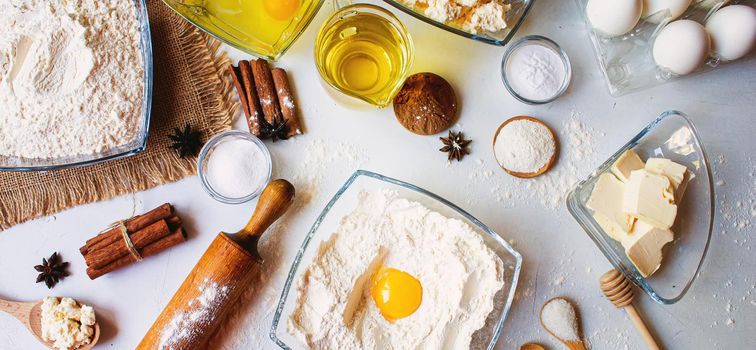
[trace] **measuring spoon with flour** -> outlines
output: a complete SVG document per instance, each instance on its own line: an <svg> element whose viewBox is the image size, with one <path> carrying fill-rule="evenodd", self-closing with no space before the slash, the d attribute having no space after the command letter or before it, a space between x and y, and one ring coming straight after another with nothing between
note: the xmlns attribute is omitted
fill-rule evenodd
<svg viewBox="0 0 756 350"><path fill-rule="evenodd" d="M577 313L572 303L565 299L560 297L549 299L542 307L540 313L540 323L544 329L572 350L586 350L585 345L580 337L580 330Z"/></svg>

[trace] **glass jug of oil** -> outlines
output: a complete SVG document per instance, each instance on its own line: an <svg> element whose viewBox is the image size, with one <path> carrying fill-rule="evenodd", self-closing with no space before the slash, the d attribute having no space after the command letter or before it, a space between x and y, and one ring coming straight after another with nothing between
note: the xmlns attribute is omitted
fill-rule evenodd
<svg viewBox="0 0 756 350"><path fill-rule="evenodd" d="M388 106L403 84L409 74L414 56L414 47L410 36L406 28L397 17L390 12L378 6L367 4L351 4L351 1L335 0L336 10L320 29L315 44L315 59L317 68L325 83L342 94L358 99L380 108Z"/></svg>
<svg viewBox="0 0 756 350"><path fill-rule="evenodd" d="M306 28L325 0L162 0L170 7L193 24L224 42L241 50L256 56L271 60L278 60Z"/></svg>

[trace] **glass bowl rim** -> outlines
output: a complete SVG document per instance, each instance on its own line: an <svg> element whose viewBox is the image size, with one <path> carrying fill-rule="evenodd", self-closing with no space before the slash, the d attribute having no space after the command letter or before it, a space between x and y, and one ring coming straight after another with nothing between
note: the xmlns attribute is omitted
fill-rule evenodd
<svg viewBox="0 0 756 350"><path fill-rule="evenodd" d="M143 84L142 102L140 112L141 119L140 128L141 132L130 142L124 145L114 147L111 151L120 149L120 152L104 156L97 156L106 152L99 152L87 155L81 155L70 157L75 159L80 157L84 159L62 164L50 164L15 166L5 166L0 164L0 172L41 172L68 169L88 166L128 157L141 153L147 149L152 109L154 71L153 66L153 54L151 32L146 0L132 0L136 7L137 21L139 32L140 44L139 53L143 61L142 66L144 73L142 78ZM132 148L124 149L131 143L135 143Z"/></svg>
<svg viewBox="0 0 756 350"><path fill-rule="evenodd" d="M203 146L197 159L197 173L203 188L207 194L217 201L227 204L241 204L249 201L259 196L271 178L272 174L272 159L269 151L266 145L260 139L248 132L236 130L227 130L215 135ZM266 178L256 190L248 195L238 198L225 197L213 189L204 171L205 167L205 160L211 151L218 143L227 138L233 137L237 137L253 143L259 148L265 157L267 170Z"/></svg>
<svg viewBox="0 0 756 350"><path fill-rule="evenodd" d="M571 62L567 54L561 47L561 46L551 39L540 35L528 35L520 38L511 44L506 50L502 57L500 71L501 78L504 85L508 92L519 101L531 105L537 105L546 104L552 102L563 95L567 90L571 82L572 74L572 69ZM566 72L564 79L561 84L559 89L554 96L543 100L532 100L524 97L517 92L510 84L506 74L507 64L512 54L518 49L529 42L532 42L549 47L559 55Z"/></svg>
<svg viewBox="0 0 756 350"><path fill-rule="evenodd" d="M290 268L278 302L269 334L270 338L282 349L292 349L276 336L286 300L294 283L294 278L311 241L321 224L332 208L357 179L363 176L401 187L429 197L453 210L487 234L514 258L515 264L512 274L512 282L508 289L506 301L494 328L492 337L487 347L488 350L493 349L503 329L504 323L513 303L523 263L522 255L517 251L504 239L493 230L463 209L434 193L412 184L371 171L359 169L354 172L330 200L318 216L300 246Z"/></svg>
<svg viewBox="0 0 756 350"><path fill-rule="evenodd" d="M339 8L326 19L318 30L314 45L314 56L315 64L321 80L329 87L346 96L362 101L379 108L384 108L391 104L394 98L398 93L406 80L409 76L414 62L414 43L411 34L408 29L400 19L392 12L380 6L366 3L353 3ZM399 34L404 38L407 45L408 56L407 57L408 64L404 66L400 79L403 84L397 84L390 98L385 101L376 101L372 99L349 92L342 88L337 86L324 77L327 76L322 67L320 55L317 53L319 45L322 45L322 36L323 30L326 25L332 25L335 21L337 15L341 15L353 8L363 8L379 12L387 18L394 26L398 26Z"/></svg>
<svg viewBox="0 0 756 350"><path fill-rule="evenodd" d="M696 127L685 113L675 110L669 110L664 112L646 126L604 162L600 165L586 178L580 181L572 187L566 201L568 210L575 220L613 266L629 280L639 287L654 301L662 305L672 305L681 300L687 293L700 274L711 243L714 221L716 211L715 190L709 159ZM701 154L699 158L708 180L710 206L709 211L707 240L701 253L701 257L693 274L677 296L673 298L665 298L659 295L643 277L618 265L606 255L605 249L613 251L613 249L607 248L592 235L587 228L579 208L584 205L576 198L578 190L584 187L590 181L608 168L611 162L619 157L625 150L630 149L638 145L640 140L650 132L664 120L672 117L679 117L690 130L693 135L693 139Z"/></svg>
<svg viewBox="0 0 756 350"><path fill-rule="evenodd" d="M470 33L431 19L419 13L395 0L383 0L387 3L405 13L421 21L432 25L436 27L469 39L495 46L504 46L512 39L524 22L524 20L532 7L535 0L527 0L521 17L509 30L503 39L495 39L493 38Z"/></svg>

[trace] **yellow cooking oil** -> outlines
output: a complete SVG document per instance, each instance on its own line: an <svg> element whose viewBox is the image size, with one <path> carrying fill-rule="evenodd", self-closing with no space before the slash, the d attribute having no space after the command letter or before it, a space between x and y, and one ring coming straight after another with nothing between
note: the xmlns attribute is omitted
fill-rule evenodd
<svg viewBox="0 0 756 350"><path fill-rule="evenodd" d="M336 13L321 29L316 44L316 63L324 80L343 93L361 99L378 107L386 107L401 87L409 72L413 53L411 40L406 30L396 18L388 12L372 5L359 4L347 7Z"/></svg>
<svg viewBox="0 0 756 350"><path fill-rule="evenodd" d="M192 22L228 42L248 52L271 59L276 59L286 50L308 23L323 0L163 0L173 9Z"/></svg>

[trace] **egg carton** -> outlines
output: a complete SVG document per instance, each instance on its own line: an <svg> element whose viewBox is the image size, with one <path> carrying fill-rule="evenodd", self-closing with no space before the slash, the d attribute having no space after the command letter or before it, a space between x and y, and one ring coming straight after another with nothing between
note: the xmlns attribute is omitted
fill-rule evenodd
<svg viewBox="0 0 756 350"><path fill-rule="evenodd" d="M704 64L693 73L683 76L674 74L657 66L653 58L652 51L654 40L662 28L672 21L668 17L668 11L659 12L641 20L631 31L623 35L610 38L603 35L594 30L586 14L586 7L588 0L574 0L586 24L588 33L593 45L595 54L611 95L617 97L633 92L642 90L716 69L719 65L734 63L739 61L723 62L716 54L711 53ZM693 0L689 8L676 20L683 19L693 20L702 24L717 10L727 5L739 4L756 7L756 0L735 0L731 1L703 0ZM748 55L742 59L747 59Z"/></svg>

